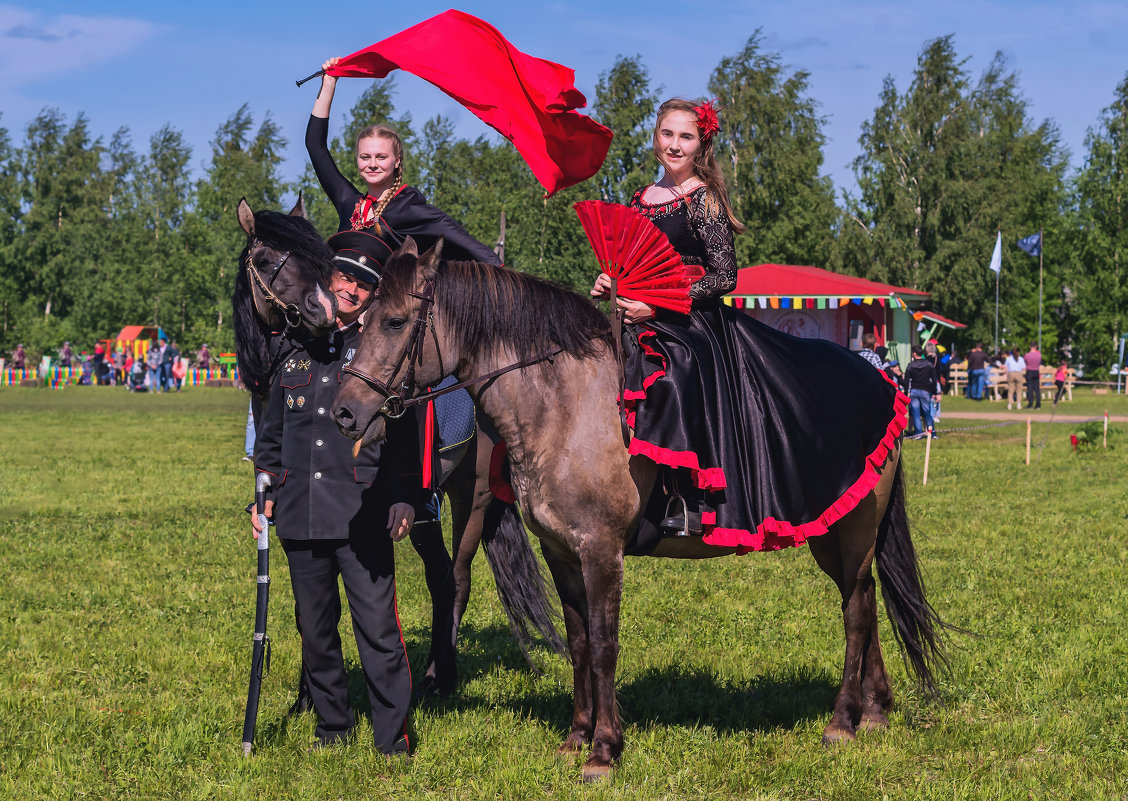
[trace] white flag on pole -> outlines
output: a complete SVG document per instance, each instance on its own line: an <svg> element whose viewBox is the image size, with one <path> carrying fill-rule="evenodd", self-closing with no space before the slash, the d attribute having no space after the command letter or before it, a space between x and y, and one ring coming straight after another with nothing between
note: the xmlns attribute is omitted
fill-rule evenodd
<svg viewBox="0 0 1128 801"><path fill-rule="evenodd" d="M1001 259L1002 255L1001 244L1001 230L997 235L997 239L989 267L990 269L999 274L1001 270Z"/></svg>

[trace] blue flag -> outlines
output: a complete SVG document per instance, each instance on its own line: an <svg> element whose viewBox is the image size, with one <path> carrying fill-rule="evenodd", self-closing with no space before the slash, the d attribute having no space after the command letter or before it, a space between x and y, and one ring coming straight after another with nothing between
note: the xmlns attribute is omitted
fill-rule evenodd
<svg viewBox="0 0 1128 801"><path fill-rule="evenodd" d="M1040 257L1042 250L1041 232L1031 235L1023 239L1018 240L1017 245L1024 251L1033 257Z"/></svg>

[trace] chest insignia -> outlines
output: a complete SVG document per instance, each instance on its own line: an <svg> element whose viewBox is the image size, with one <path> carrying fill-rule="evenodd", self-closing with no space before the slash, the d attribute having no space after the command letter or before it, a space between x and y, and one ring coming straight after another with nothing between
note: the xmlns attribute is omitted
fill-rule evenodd
<svg viewBox="0 0 1128 801"><path fill-rule="evenodd" d="M285 369L285 372L290 373L297 369L298 364L295 359L291 359L286 362L284 369Z"/></svg>
<svg viewBox="0 0 1128 801"><path fill-rule="evenodd" d="M296 400L296 404L299 409L303 407L306 401L305 396L299 396Z"/></svg>
<svg viewBox="0 0 1128 801"><path fill-rule="evenodd" d="M297 362L297 370L302 371L308 371L311 366L311 359L304 359Z"/></svg>
<svg viewBox="0 0 1128 801"><path fill-rule="evenodd" d="M349 365L354 357L356 352L356 348L349 348L345 355L345 366Z"/></svg>
<svg viewBox="0 0 1128 801"><path fill-rule="evenodd" d="M291 394L287 394L286 401L287 406L292 409L295 402L294 398Z"/></svg>

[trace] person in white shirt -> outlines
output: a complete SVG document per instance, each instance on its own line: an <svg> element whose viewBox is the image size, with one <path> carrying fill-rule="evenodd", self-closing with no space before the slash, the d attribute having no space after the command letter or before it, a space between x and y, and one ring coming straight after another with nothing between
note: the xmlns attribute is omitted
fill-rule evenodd
<svg viewBox="0 0 1128 801"><path fill-rule="evenodd" d="M1021 394L1026 367L1024 359L1018 354L1017 350L1013 349L1007 355L1004 365L1006 371L1008 410L1012 408L1012 402L1016 409L1021 407Z"/></svg>

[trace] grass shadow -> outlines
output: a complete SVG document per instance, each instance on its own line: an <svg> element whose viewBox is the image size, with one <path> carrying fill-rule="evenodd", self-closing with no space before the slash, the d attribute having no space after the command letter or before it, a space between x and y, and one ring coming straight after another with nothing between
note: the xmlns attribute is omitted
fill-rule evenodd
<svg viewBox="0 0 1128 801"><path fill-rule="evenodd" d="M795 727L798 723L829 717L839 686L831 674L803 670L787 674L763 675L747 681L728 681L709 670L673 664L618 677L617 696L624 721L644 726L708 726L720 732L754 732ZM501 705L519 716L536 719L563 732L571 725L572 693L571 684L548 687L541 686L511 699L480 699L458 691L446 698L431 696L419 700L422 705L432 710L452 712L487 709ZM467 624L461 632L459 655L459 687L500 667L506 671L533 671L505 626L475 627ZM419 659L425 658L427 640L418 641ZM546 651L534 652L534 658L553 659Z"/></svg>
<svg viewBox="0 0 1128 801"><path fill-rule="evenodd" d="M756 732L779 728L793 728L799 723L829 717L839 686L828 674L803 671L787 675L763 675L747 681L729 681L708 670L670 665L643 671L618 686L618 697L623 719L640 725L710 727L722 733Z"/></svg>

